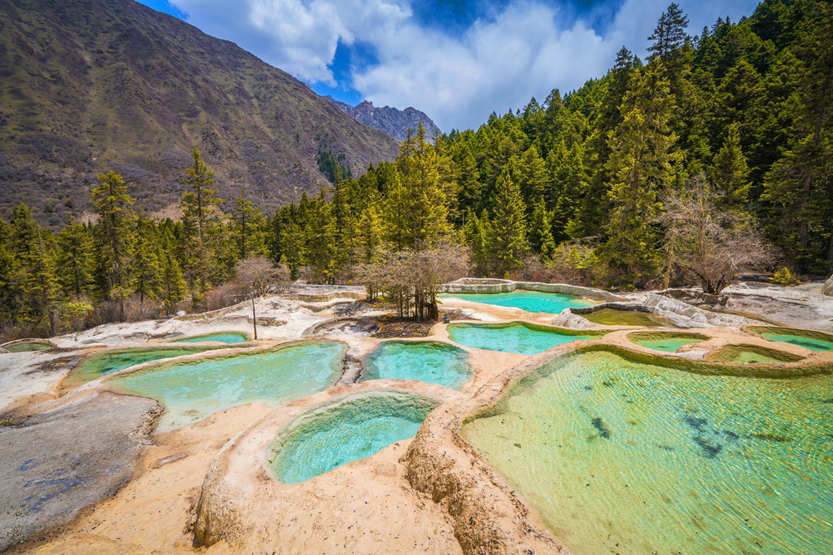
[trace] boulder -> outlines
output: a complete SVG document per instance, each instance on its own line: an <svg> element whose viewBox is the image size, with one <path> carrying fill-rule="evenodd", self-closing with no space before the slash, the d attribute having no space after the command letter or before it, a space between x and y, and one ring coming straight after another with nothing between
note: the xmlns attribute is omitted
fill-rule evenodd
<svg viewBox="0 0 833 555"><path fill-rule="evenodd" d="M833 276L831 276L824 284L822 288L822 293L825 295L829 296L833 296Z"/></svg>

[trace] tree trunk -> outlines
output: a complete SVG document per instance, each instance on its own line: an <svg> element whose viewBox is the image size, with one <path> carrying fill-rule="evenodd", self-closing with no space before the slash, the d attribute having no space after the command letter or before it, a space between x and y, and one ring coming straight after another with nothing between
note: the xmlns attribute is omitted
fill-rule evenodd
<svg viewBox="0 0 833 555"><path fill-rule="evenodd" d="M256 314L255 297L253 294L251 297L252 309L252 313L253 333L254 339L257 340L258 338L257 333Z"/></svg>

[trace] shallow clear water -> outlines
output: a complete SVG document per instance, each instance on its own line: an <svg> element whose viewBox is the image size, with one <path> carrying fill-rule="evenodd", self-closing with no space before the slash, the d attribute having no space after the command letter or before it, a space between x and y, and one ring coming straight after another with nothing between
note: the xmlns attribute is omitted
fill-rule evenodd
<svg viewBox="0 0 833 555"><path fill-rule="evenodd" d="M499 306L519 308L531 312L536 312L557 314L566 308L575 307L585 307L592 306L591 302L583 301L574 296L561 294L530 291L515 291L506 293L486 294L444 294L439 297L453 297L475 302Z"/></svg>
<svg viewBox="0 0 833 555"><path fill-rule="evenodd" d="M833 384L830 376L778 380L699 375L631 361L612 353L594 352L563 356L522 381L489 413L464 424L463 434L540 512L548 526L575 553L672 553L833 553Z"/></svg>
<svg viewBox="0 0 833 555"><path fill-rule="evenodd" d="M5 349L10 352L24 352L43 351L53 349L52 345L34 341L25 341L6 346Z"/></svg>
<svg viewBox="0 0 833 555"><path fill-rule="evenodd" d="M774 357L750 350L740 350L731 356L732 357L725 359L733 362L748 363L783 363L784 361Z"/></svg>
<svg viewBox="0 0 833 555"><path fill-rule="evenodd" d="M72 370L69 375L69 379L84 383L97 378L102 375L114 372L132 366L152 361L198 353L207 350L206 348L191 347L187 348L166 348L125 350L127 351L104 353L90 356Z"/></svg>
<svg viewBox="0 0 833 555"><path fill-rule="evenodd" d="M414 436L428 413L435 408L436 403L421 397L400 393L374 393L359 396L317 410L304 416L275 441L270 458L270 465L277 477L285 483L293 484L305 481L352 461L366 458L391 444Z"/></svg>
<svg viewBox="0 0 833 555"><path fill-rule="evenodd" d="M389 341L381 343L368 359L367 369L361 381L377 379L398 379L415 380L443 385L450 388L459 389L472 375L467 361L468 357L466 352L456 347L438 342L415 342Z"/></svg>
<svg viewBox="0 0 833 555"><path fill-rule="evenodd" d="M636 334L632 334L627 337L634 343L647 348L667 352L675 352L685 345L693 344L704 340L706 337L695 337L683 335L663 334L642 335Z"/></svg>
<svg viewBox="0 0 833 555"><path fill-rule="evenodd" d="M159 430L166 431L190 424L227 408L256 401L265 401L277 404L291 401L326 389L336 381L341 372L341 362L346 348L342 343L318 341L294 345L255 354L211 358L183 364L164 364L145 370L113 377L108 383L116 390L157 399L167 408L160 421Z"/></svg>
<svg viewBox="0 0 833 555"><path fill-rule="evenodd" d="M583 335L575 335L560 333L556 330L549 330L545 328L534 327L521 323L514 323L505 325L483 324L454 324L447 326L450 339L455 342L469 347L504 352L524 354L535 354L568 342L598 338L599 334L587 333Z"/></svg>
<svg viewBox="0 0 833 555"><path fill-rule="evenodd" d="M586 319L597 324L614 326L619 325L650 327L662 326L671 324L662 319L649 313L633 310L625 310L605 308L589 313L579 315Z"/></svg>
<svg viewBox="0 0 833 555"><path fill-rule="evenodd" d="M225 332L220 333L198 336L178 340L175 342L185 342L189 343L194 342L205 342L210 341L221 342L231 344L240 343L248 341L248 337L244 334L236 332Z"/></svg>
<svg viewBox="0 0 833 555"><path fill-rule="evenodd" d="M795 334L771 332L761 332L760 335L766 339L773 341L785 342L803 347L810 350L821 351L833 351L833 341L827 341L819 338Z"/></svg>

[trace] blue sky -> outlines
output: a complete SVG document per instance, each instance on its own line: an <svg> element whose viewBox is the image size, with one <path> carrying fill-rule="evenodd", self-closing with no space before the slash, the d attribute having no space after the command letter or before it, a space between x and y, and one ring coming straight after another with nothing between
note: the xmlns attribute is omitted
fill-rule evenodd
<svg viewBox="0 0 833 555"><path fill-rule="evenodd" d="M353 104L365 99L403 109L411 105L426 112L444 130L475 127L493 113L524 106L533 95L543 100L553 87L567 92L581 85L585 80L605 74L622 44L643 56L649 35L669 0L168 0L139 0L146 5L187 21L211 35L227 39L309 84L317 92ZM757 0L725 0L721 2L682 0L678 2L690 18L689 32L693 35L722 16L736 20L753 12Z"/></svg>

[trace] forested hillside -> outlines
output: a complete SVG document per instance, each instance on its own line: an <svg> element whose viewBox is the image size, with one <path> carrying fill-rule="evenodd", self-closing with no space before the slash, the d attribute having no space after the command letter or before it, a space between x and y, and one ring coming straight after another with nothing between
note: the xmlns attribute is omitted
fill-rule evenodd
<svg viewBox="0 0 833 555"><path fill-rule="evenodd" d="M99 217L96 224L71 224L56 235L39 227L24 204L15 209L10 223L0 222L0 301L7 335L90 324L111 319L164 313L186 307L209 308L240 260L263 255L309 281L362 283L398 304L400 312L429 317L436 314L436 284L463 274L577 282L623 288L697 285L717 294L741 270L777 270L786 283L793 273L809 276L829 273L833 265L833 14L830 2L766 0L749 19L734 23L722 20L690 37L685 16L674 3L662 14L652 38L651 56L643 62L623 47L608 74L564 96L554 90L542 104L533 99L522 111L493 116L477 130L453 131L431 145L423 128L403 143L396 161L378 164L354 180L332 156L319 157L339 182L266 217L244 193L222 204L214 189L213 175L196 149L189 167L180 169L183 219L156 221L137 216L131 207L137 186L115 174L101 175L91 197Z"/></svg>
<svg viewBox="0 0 833 555"><path fill-rule="evenodd" d="M340 157L354 175L364 171L368 165L396 156L397 142L380 131L356 122L292 76L267 64L232 43L206 35L193 26L130 0L0 0L0 213L8 217L15 203L28 202L37 221L56 227L66 224L67 216L89 210L88 195L98 173L112 169L124 175L132 184L138 208L151 212L179 201L179 173L188 163L192 146L198 146L217 172L219 191L230 198L242 187L261 204L271 209L299 199L302 190L317 192L327 182L315 159L322 149Z"/></svg>

